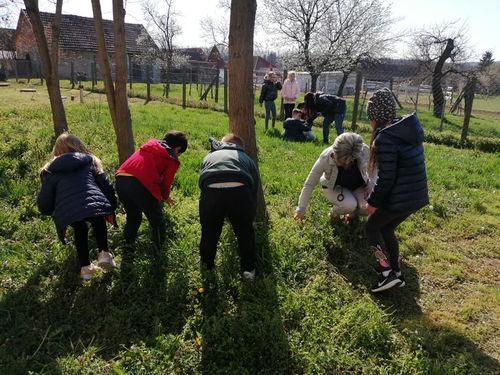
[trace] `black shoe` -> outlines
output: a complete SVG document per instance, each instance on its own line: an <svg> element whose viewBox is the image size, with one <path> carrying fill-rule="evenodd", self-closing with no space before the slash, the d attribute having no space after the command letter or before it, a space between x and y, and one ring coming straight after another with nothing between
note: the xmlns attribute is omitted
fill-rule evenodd
<svg viewBox="0 0 500 375"><path fill-rule="evenodd" d="M370 290L374 293L380 292L400 285L402 282L395 274L395 273L391 271L387 277L381 276L378 283L374 285L374 287Z"/></svg>
<svg viewBox="0 0 500 375"><path fill-rule="evenodd" d="M401 284L398 286L401 288L405 286L406 284L404 276L403 276L401 271L396 271L395 274L397 278L401 281Z"/></svg>
<svg viewBox="0 0 500 375"><path fill-rule="evenodd" d="M379 276L379 278L385 278L389 275L392 270L392 269L390 266L384 267L379 264L375 268L375 270Z"/></svg>

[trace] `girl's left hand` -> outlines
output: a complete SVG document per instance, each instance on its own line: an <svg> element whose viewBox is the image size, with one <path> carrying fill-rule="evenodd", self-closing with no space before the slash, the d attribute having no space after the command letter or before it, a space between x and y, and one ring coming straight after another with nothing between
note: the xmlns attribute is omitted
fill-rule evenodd
<svg viewBox="0 0 500 375"><path fill-rule="evenodd" d="M370 216L377 210L377 208L372 206L369 204L367 204L366 206L366 210L369 217Z"/></svg>

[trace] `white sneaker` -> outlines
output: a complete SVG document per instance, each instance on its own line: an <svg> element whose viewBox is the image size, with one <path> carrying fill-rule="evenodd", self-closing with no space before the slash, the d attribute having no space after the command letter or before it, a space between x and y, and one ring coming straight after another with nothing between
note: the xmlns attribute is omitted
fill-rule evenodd
<svg viewBox="0 0 500 375"><path fill-rule="evenodd" d="M98 266L107 269L115 268L116 264L110 252L106 251L102 251L98 253Z"/></svg>
<svg viewBox="0 0 500 375"><path fill-rule="evenodd" d="M255 278L255 269L251 270L253 271L244 271L242 275L245 280L253 281Z"/></svg>
<svg viewBox="0 0 500 375"><path fill-rule="evenodd" d="M94 274L95 275L97 273L102 271L102 270L99 266L95 266L95 265L91 263L90 265L81 267L80 276L83 280L90 280Z"/></svg>

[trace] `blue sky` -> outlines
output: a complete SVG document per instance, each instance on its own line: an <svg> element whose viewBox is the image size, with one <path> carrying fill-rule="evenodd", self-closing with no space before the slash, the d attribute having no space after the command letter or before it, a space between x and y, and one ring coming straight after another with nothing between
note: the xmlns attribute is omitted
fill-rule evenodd
<svg viewBox="0 0 500 375"><path fill-rule="evenodd" d="M474 51L473 59L475 60L486 50L493 51L495 60L500 62L500 0L392 0L393 16L402 19L395 25L395 29L417 29L437 23L459 20L467 24L469 44ZM182 46L204 46L203 40L200 36L201 32L199 25L200 19L208 15L218 15L217 6L219 0L176 0L175 6L178 10L183 31L182 35L178 38L177 43ZM64 0L63 12L92 17L92 12L90 1L86 0ZM141 0L125 0L127 12L127 22L142 23L142 12L140 8ZM112 18L110 0L101 1L104 18ZM41 9L47 11L54 11L54 5L48 0L40 0ZM401 46L399 55L404 56ZM257 34L257 40L262 37Z"/></svg>

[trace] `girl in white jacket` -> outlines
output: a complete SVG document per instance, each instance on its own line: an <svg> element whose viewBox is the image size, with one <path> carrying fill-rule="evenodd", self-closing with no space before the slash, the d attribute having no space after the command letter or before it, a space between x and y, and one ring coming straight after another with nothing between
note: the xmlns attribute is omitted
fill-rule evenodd
<svg viewBox="0 0 500 375"><path fill-rule="evenodd" d="M330 213L332 218L342 215L366 215L366 199L375 184L376 177L376 170L370 176L368 172L369 147L365 144L359 134L347 132L338 136L332 145L323 151L313 166L300 193L298 206L293 217L298 220L304 219L307 206L310 200L313 189L320 182L326 197L333 206Z"/></svg>

